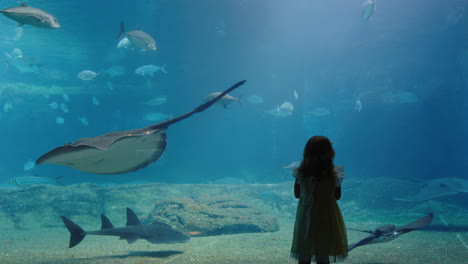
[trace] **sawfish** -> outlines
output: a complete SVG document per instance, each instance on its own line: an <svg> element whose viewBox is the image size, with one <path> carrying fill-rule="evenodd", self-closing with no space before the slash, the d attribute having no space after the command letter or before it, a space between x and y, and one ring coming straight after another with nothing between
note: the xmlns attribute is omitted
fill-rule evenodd
<svg viewBox="0 0 468 264"><path fill-rule="evenodd" d="M401 235L415 230L421 229L431 224L433 218L433 214L432 212L427 215L417 220L406 225L401 227L397 227L391 224L382 226L374 230L368 230L348 229L351 230L363 232L370 233L370 235L356 243L348 245L348 252L357 247L376 243L387 242L395 239Z"/></svg>
<svg viewBox="0 0 468 264"><path fill-rule="evenodd" d="M106 134L95 137L82 138L70 143L57 147L41 156L36 161L36 165L47 164L53 164L66 166L84 172L99 174L121 174L139 170L158 160L165 151L167 144L166 140L167 136L165 132L169 126L207 109L227 94L245 83L245 80L237 83L211 100L200 105L191 111L166 121L155 124L142 128L132 130L111 132Z"/></svg>

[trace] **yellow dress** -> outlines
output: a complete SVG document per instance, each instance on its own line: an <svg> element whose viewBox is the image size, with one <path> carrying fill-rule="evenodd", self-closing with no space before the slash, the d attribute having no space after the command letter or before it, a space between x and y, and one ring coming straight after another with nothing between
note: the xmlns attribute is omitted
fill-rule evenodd
<svg viewBox="0 0 468 264"><path fill-rule="evenodd" d="M346 258L348 249L347 234L342 215L335 198L335 183L334 179L322 179L317 182L314 177L299 178L301 196L298 203L294 230L294 234L290 256L300 261L305 261L324 262L328 261L333 262Z"/></svg>

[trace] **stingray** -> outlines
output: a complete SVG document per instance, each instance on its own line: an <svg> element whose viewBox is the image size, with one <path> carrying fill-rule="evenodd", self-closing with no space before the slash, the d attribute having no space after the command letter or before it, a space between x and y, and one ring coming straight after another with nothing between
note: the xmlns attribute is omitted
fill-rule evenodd
<svg viewBox="0 0 468 264"><path fill-rule="evenodd" d="M222 98L222 97L245 83L247 81L240 81L213 99L200 105L193 110L184 114L169 120L146 127L133 130L112 132L95 137L83 138L56 148L46 153L37 159L36 164L53 164L66 166L84 172L99 174L121 174L135 171L141 169L158 160L166 149L167 144L166 140L167 136L165 132L169 126L185 119L196 113L200 113L208 108Z"/></svg>
<svg viewBox="0 0 468 264"><path fill-rule="evenodd" d="M406 225L401 227L397 227L391 224L382 226L374 230L368 230L348 229L351 230L369 233L370 235L356 243L348 245L348 252L352 250L357 247L366 245L370 244L386 242L390 241L395 239L401 235L412 231L421 229L431 224L433 218L433 214L432 212L427 215L417 220Z"/></svg>
<svg viewBox="0 0 468 264"><path fill-rule="evenodd" d="M468 192L468 180L457 178L439 178L425 181L425 186L415 195L402 198L392 198L396 200L408 202L419 202L424 201L443 196L454 195L459 193Z"/></svg>

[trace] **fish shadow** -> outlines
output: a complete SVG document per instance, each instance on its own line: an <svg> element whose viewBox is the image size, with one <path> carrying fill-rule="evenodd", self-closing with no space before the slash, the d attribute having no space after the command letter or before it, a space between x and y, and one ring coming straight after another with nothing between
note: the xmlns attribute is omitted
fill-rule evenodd
<svg viewBox="0 0 468 264"><path fill-rule="evenodd" d="M93 258L94 259L108 259L117 258L122 259L136 257L142 257L161 258L165 258L170 257L174 255L182 254L185 252L183 251L172 251L168 250L170 251L130 251L128 254L114 255L105 256Z"/></svg>

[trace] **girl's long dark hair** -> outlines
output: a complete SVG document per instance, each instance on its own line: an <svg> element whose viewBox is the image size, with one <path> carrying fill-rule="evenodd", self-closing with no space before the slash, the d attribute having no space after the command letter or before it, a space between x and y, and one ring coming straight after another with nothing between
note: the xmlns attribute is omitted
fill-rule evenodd
<svg viewBox="0 0 468 264"><path fill-rule="evenodd" d="M335 152L332 147L332 144L328 138L323 136L312 136L308 141L305 146L303 155L303 159L299 167L295 169L296 177L314 177L319 180L322 178L326 178L334 176L334 165L333 161L335 156Z"/></svg>

